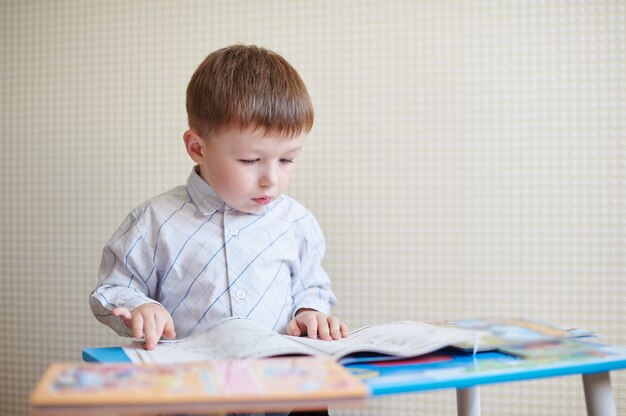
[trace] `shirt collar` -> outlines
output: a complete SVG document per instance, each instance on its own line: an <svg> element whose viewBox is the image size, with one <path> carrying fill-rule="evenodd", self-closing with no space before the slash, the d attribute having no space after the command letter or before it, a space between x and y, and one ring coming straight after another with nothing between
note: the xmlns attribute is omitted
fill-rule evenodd
<svg viewBox="0 0 626 416"><path fill-rule="evenodd" d="M219 196L207 182L200 177L198 167L195 166L188 178L186 186L190 197L193 202L204 215L207 216L213 214L225 205L224 201Z"/></svg>

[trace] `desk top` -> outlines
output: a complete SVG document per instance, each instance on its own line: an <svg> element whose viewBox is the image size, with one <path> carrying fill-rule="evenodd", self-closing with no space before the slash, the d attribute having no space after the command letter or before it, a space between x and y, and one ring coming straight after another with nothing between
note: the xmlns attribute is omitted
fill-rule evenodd
<svg viewBox="0 0 626 416"><path fill-rule="evenodd" d="M365 382L374 396L449 388L461 389L479 385L553 377L597 373L622 369L626 369L626 347L599 344L578 340L568 341L577 348L569 349L567 354L537 355L527 358L523 358L499 352L481 352L474 355L453 349L444 349L434 353L410 359L391 361L349 364L345 367ZM90 362L126 362L130 361L120 346L109 348L90 348L83 350L83 360Z"/></svg>

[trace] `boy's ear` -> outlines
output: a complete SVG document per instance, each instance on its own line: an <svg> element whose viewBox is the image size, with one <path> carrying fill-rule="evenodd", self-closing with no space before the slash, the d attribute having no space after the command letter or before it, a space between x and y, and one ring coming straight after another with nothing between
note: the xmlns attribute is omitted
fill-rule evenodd
<svg viewBox="0 0 626 416"><path fill-rule="evenodd" d="M188 155L197 163L199 164L203 161L204 149L204 143L197 133L192 130L188 130L184 133L183 138Z"/></svg>

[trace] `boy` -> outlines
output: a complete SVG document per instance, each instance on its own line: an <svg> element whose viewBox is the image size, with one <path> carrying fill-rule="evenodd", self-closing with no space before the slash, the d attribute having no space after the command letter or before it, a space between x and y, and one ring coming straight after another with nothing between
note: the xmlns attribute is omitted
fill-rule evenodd
<svg viewBox="0 0 626 416"><path fill-rule="evenodd" d="M325 244L318 222L303 206L283 194L291 177L295 160L300 153L304 137L313 126L313 108L306 87L294 68L280 56L262 47L235 45L210 53L193 74L187 89L187 107L189 126L183 137L187 152L196 165L185 184L146 201L131 212L104 248L97 289L90 295L90 305L97 319L122 335L145 338L145 349L153 349L160 338L185 337L230 316L247 316L278 332L330 340L348 336L347 326L329 314L336 301L328 278L321 265Z"/></svg>

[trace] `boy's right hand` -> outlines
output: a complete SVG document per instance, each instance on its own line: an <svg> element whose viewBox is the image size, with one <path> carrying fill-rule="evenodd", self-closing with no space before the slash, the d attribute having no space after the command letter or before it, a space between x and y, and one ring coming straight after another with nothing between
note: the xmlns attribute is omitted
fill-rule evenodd
<svg viewBox="0 0 626 416"><path fill-rule="evenodd" d="M126 308L120 307L113 309L112 314L120 318L128 328L132 329L132 336L136 338L143 338L145 349L150 350L154 348L162 336L171 339L176 337L174 325L172 318L169 312L159 304L153 303L146 303L130 311Z"/></svg>

